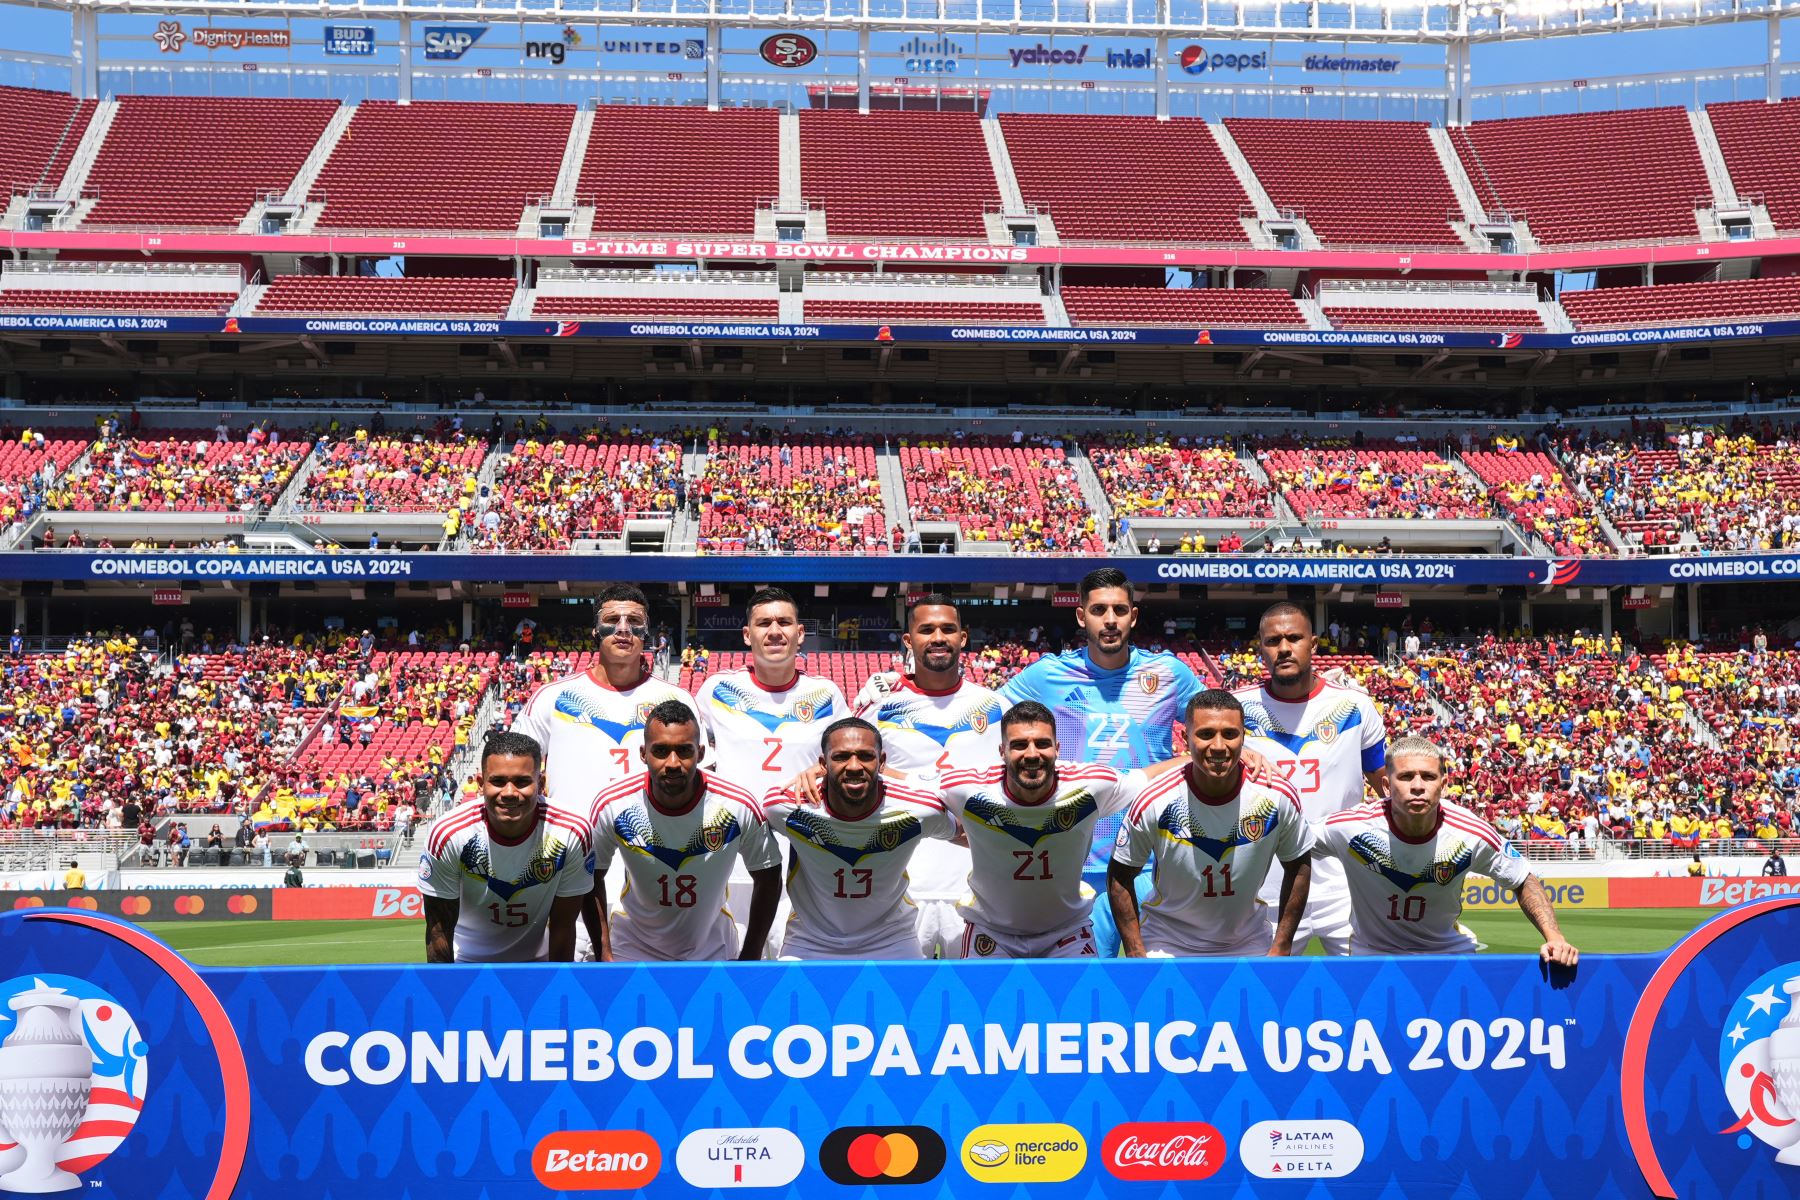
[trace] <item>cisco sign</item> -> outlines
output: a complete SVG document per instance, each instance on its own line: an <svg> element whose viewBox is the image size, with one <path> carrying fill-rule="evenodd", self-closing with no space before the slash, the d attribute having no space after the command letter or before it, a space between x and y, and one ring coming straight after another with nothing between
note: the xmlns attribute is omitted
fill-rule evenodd
<svg viewBox="0 0 1800 1200"><path fill-rule="evenodd" d="M424 58L433 61L452 61L460 59L466 52L486 31L486 26L427 26L424 30Z"/></svg>
<svg viewBox="0 0 1800 1200"><path fill-rule="evenodd" d="M1269 56L1267 51L1249 53L1208 51L1204 46L1195 44L1184 47L1179 56L1179 65L1184 72L1191 75L1267 69Z"/></svg>

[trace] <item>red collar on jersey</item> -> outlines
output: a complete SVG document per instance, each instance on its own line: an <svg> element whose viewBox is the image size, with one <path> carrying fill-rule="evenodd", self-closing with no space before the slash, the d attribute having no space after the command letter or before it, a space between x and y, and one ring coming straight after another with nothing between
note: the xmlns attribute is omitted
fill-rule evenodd
<svg viewBox="0 0 1800 1200"><path fill-rule="evenodd" d="M914 675L903 675L898 688L931 697L941 697L955 695L961 688L961 681L946 689L930 689L919 686Z"/></svg>
<svg viewBox="0 0 1800 1200"><path fill-rule="evenodd" d="M1053 770L1049 787L1042 799L1035 801L1023 799L1012 792L1010 786L1010 776L1003 764L1001 770L1001 784L1004 796L1011 802L1028 807L1036 807L1048 802L1054 798L1058 790L1058 773Z"/></svg>
<svg viewBox="0 0 1800 1200"><path fill-rule="evenodd" d="M527 841L544 819L547 804L541 799L536 806L534 823L526 832L515 839L509 839L497 833L488 818L485 801L483 803L483 823L487 836L492 843L503 846L517 846Z"/></svg>
<svg viewBox="0 0 1800 1200"><path fill-rule="evenodd" d="M665 809L658 803L649 770L645 771L642 784L647 804L657 813L664 816L675 817L685 816L690 813L700 804L706 793L708 784L707 772L703 769L698 772L699 782L692 799L685 807L678 810Z"/></svg>
<svg viewBox="0 0 1800 1200"><path fill-rule="evenodd" d="M821 802L826 813L834 819L851 823L863 821L879 816L886 803L885 783L878 779L877 784L878 791L876 804L869 812L860 817L852 817L836 809L831 801L829 786L821 785Z"/></svg>
<svg viewBox="0 0 1800 1200"><path fill-rule="evenodd" d="M1272 699L1282 703L1305 703L1315 698L1328 686L1328 682L1321 677L1315 676L1315 684L1306 696L1296 700L1291 700L1274 695L1269 689L1268 685L1270 681L1266 680L1262 686Z"/></svg>
<svg viewBox="0 0 1800 1200"><path fill-rule="evenodd" d="M775 693L789 691L798 684L805 673L802 669L795 667L793 675L789 682L780 686L772 686L765 684L758 678L753 665L745 669L746 673L753 684L759 689L766 692Z"/></svg>
<svg viewBox="0 0 1800 1200"><path fill-rule="evenodd" d="M590 667L585 673L594 684L606 690L618 692L624 690L630 690L639 686L650 678L650 671L640 662L641 676L627 689L619 689L614 687L607 678L601 665L597 663Z"/></svg>
<svg viewBox="0 0 1800 1200"><path fill-rule="evenodd" d="M1393 835L1402 841L1411 844L1424 844L1436 836L1444 821L1444 813L1440 803L1431 831L1421 837L1411 837L1402 832L1394 822L1391 799L1383 801L1383 814Z"/></svg>
<svg viewBox="0 0 1800 1200"><path fill-rule="evenodd" d="M1209 796L1200 789L1195 776L1193 764L1190 762L1183 767L1186 783L1191 794L1204 803L1210 806L1223 806L1236 800L1240 794L1246 778L1246 774L1240 762L1237 772L1237 783L1227 795L1216 799Z"/></svg>

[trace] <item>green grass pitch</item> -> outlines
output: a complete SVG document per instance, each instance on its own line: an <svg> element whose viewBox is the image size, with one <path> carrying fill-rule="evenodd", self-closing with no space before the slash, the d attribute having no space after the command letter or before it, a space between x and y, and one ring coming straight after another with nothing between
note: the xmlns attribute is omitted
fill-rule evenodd
<svg viewBox="0 0 1800 1200"><path fill-rule="evenodd" d="M142 926L199 965L223 967L301 966L382 963L415 963L423 960L423 921L372 920L297 922L157 922ZM1559 919L1566 936L1585 953L1638 953L1664 950L1712 912L1698 909L1622 909L1566 912ZM1518 911L1481 911L1465 914L1464 921L1494 953L1533 953L1541 939Z"/></svg>

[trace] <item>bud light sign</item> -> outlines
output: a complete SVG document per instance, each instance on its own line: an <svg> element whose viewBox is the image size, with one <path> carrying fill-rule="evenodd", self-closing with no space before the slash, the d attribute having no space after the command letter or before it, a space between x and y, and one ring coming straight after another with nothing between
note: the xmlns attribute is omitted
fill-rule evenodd
<svg viewBox="0 0 1800 1200"><path fill-rule="evenodd" d="M486 26L427 26L424 31L424 57L430 61L452 61L460 59L486 31Z"/></svg>
<svg viewBox="0 0 1800 1200"><path fill-rule="evenodd" d="M328 25L324 27L323 46L325 54L340 56L373 56L375 49L374 28L366 26L352 26Z"/></svg>

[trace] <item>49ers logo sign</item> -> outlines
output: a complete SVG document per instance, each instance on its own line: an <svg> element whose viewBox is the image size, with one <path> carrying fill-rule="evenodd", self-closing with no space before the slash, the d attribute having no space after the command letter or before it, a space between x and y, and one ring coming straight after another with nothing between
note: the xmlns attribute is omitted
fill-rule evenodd
<svg viewBox="0 0 1800 1200"><path fill-rule="evenodd" d="M764 60L774 66L791 69L803 67L814 61L818 55L818 47L809 37L796 34L778 34L766 38L761 44L759 53Z"/></svg>
<svg viewBox="0 0 1800 1200"><path fill-rule="evenodd" d="M1102 1158L1106 1170L1116 1177L1130 1181L1189 1181L1209 1178L1222 1167L1226 1158L1225 1141L1216 1128L1204 1122L1151 1122L1122 1124L1113 1128L1103 1141Z"/></svg>

